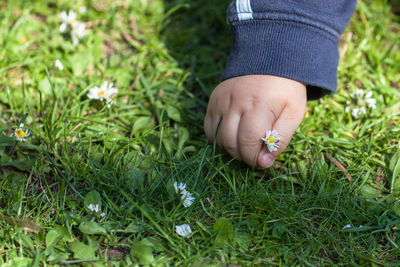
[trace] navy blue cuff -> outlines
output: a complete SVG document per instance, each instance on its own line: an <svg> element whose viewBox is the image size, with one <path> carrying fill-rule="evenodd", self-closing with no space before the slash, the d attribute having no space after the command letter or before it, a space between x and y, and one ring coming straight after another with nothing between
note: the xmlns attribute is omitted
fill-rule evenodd
<svg viewBox="0 0 400 267"><path fill-rule="evenodd" d="M265 20L251 20L243 21L233 22L231 26L233 35L233 45L222 80L239 76L260 74L278 76L298 81L307 84L307 99L310 100L319 98L326 94L332 93L336 91L337 83L337 68L339 55L337 46L338 38L315 27L297 22L287 21Z"/></svg>

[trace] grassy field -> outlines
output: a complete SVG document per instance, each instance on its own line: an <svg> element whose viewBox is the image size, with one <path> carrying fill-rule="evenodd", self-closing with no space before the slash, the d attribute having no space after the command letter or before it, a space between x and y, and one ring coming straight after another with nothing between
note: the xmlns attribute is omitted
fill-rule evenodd
<svg viewBox="0 0 400 267"><path fill-rule="evenodd" d="M340 43L339 89L337 94L309 103L306 116L285 153L280 156L273 167L267 170L253 170L205 141L202 126L208 97L223 71L230 45L230 34L225 15L229 1L150 0L118 1L51 0L45 1L2 0L0 4L0 220L0 266L55 266L59 265L110 266L152 265L231 266L246 265L311 266L392 265L400 263L400 33L400 19L386 1L361 1ZM192 231L188 236L178 235L176 226L189 224ZM76 18L61 26L70 13L59 16L61 11L76 11ZM107 88L100 88L107 80L118 92L107 97ZM181 201L182 193L194 197L193 204ZM174 182L187 184L185 191L174 189Z"/></svg>

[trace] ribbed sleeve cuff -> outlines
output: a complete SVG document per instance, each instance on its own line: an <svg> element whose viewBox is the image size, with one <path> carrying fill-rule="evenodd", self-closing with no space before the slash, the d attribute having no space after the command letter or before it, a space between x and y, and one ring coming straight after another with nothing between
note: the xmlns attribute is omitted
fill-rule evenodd
<svg viewBox="0 0 400 267"><path fill-rule="evenodd" d="M232 22L233 45L222 80L239 76L261 74L279 76L298 81L307 84L307 94L308 100L316 99L324 95L335 92L337 85L338 49L337 47L338 39L320 29L297 22L264 20L249 20L249 21Z"/></svg>

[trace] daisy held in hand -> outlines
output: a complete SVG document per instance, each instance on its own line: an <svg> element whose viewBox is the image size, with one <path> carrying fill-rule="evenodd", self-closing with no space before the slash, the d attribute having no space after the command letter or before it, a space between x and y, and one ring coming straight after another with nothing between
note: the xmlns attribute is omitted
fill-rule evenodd
<svg viewBox="0 0 400 267"><path fill-rule="evenodd" d="M273 152L277 150L279 146L280 137L275 129L267 131L266 136L265 138L261 138L261 139L267 147L270 152Z"/></svg>

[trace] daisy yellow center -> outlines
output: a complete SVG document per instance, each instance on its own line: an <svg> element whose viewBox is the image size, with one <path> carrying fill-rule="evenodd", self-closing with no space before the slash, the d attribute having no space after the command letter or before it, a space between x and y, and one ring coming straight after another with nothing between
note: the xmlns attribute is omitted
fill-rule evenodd
<svg viewBox="0 0 400 267"><path fill-rule="evenodd" d="M274 137L270 136L272 137L270 137L266 140L270 143L274 143L275 141Z"/></svg>
<svg viewBox="0 0 400 267"><path fill-rule="evenodd" d="M70 22L70 25L73 26L77 21L78 20L74 20Z"/></svg>
<svg viewBox="0 0 400 267"><path fill-rule="evenodd" d="M22 130L21 129L17 129L15 132L15 134L19 137L17 138L21 138L21 139L25 137L26 133Z"/></svg>
<svg viewBox="0 0 400 267"><path fill-rule="evenodd" d="M98 93L98 97L100 97L104 95L105 93L105 91L103 90L99 92Z"/></svg>

